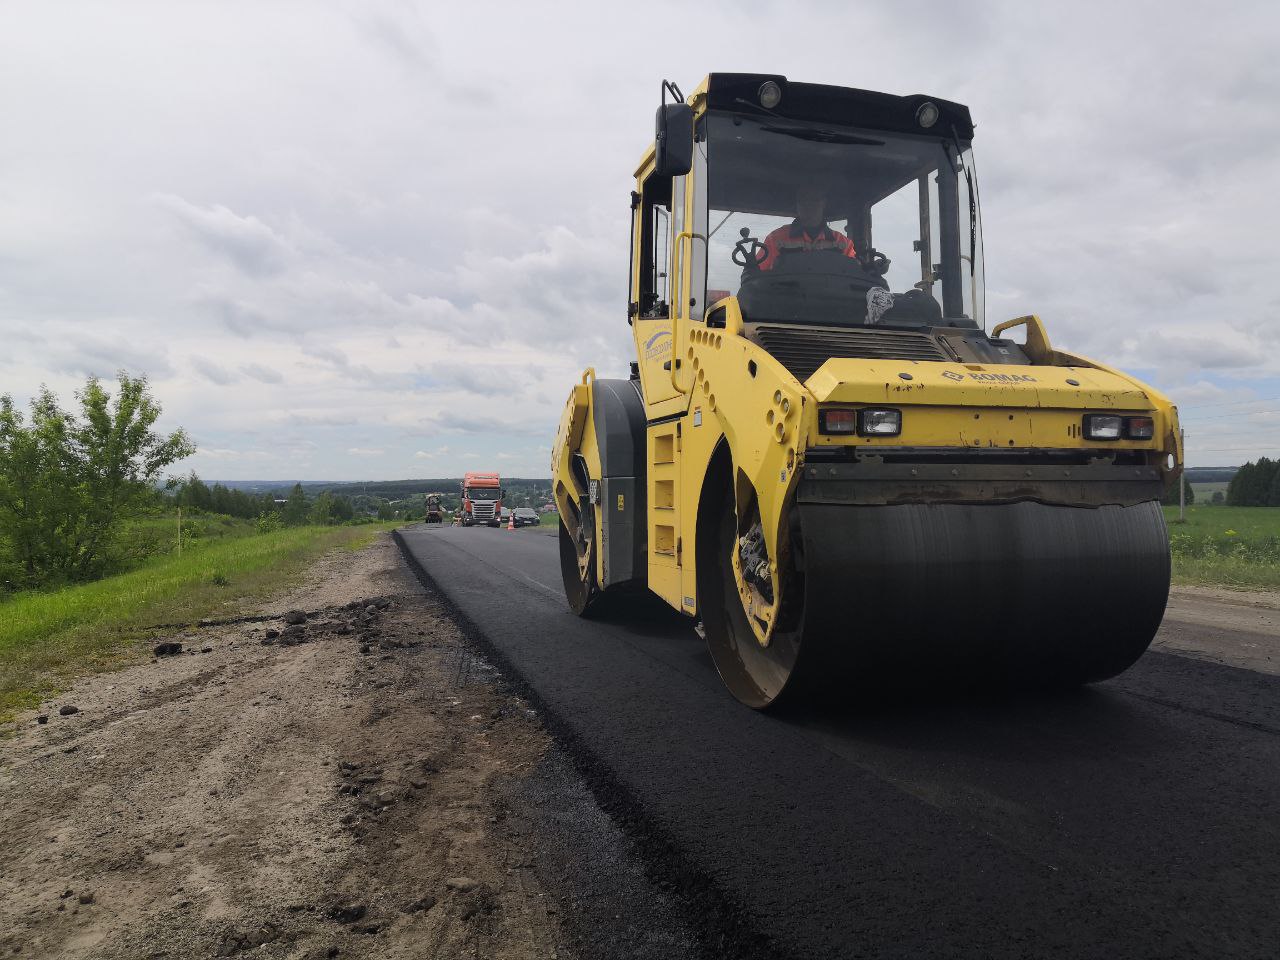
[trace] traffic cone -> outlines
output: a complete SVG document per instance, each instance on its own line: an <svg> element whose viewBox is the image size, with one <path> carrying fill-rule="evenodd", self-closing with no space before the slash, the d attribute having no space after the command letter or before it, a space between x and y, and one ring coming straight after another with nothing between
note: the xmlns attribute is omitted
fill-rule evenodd
<svg viewBox="0 0 1280 960"><path fill-rule="evenodd" d="M514 521L514 511L512 510L509 514L509 521L507 529L513 531L516 529Z"/></svg>

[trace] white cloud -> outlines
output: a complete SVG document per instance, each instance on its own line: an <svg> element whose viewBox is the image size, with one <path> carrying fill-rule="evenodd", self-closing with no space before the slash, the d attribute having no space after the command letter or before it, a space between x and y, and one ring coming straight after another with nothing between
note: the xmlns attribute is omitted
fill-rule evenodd
<svg viewBox="0 0 1280 960"><path fill-rule="evenodd" d="M106 7L9 4L0 9L0 112L6 123L0 171L0 386L23 399L45 382L68 398L86 375L146 371L173 427L181 423L203 442L191 465L211 478L375 477L421 462L446 475L489 463L545 475L548 445L569 387L588 363L605 376L624 376L632 352L625 317L630 175L651 134L659 82L665 75L690 89L713 63L669 46L666 25L675 15L746 65L799 79L904 93L924 91L968 103L977 118L990 320L1039 312L1057 344L1142 373L1191 412L1202 405L1280 394L1280 300L1272 270L1280 200L1269 185L1280 165L1280 17L1259 0L1204 11L1187 3L1031 5L1002 0L963 6L924 2L875 7L793 2L782 21L760 4L656 5L638 28L623 9L587 2L503 8L392 0L319 6L290 2L229 7L209 0L159 6L126 0ZM814 36L875 36L852 57L814 57ZM660 51L640 69L618 69L637 47Z"/></svg>

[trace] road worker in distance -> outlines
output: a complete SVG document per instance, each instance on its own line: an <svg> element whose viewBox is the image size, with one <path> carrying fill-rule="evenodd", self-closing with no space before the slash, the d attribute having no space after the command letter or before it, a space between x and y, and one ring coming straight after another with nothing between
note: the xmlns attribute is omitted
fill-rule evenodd
<svg viewBox="0 0 1280 960"><path fill-rule="evenodd" d="M764 240L766 255L760 262L760 270L770 270L775 267L781 254L785 251L788 255L818 250L836 250L851 259L856 259L856 251L853 243L846 235L828 226L826 216L827 190L819 183L807 182L800 185L796 192L796 218L791 224L774 230Z"/></svg>

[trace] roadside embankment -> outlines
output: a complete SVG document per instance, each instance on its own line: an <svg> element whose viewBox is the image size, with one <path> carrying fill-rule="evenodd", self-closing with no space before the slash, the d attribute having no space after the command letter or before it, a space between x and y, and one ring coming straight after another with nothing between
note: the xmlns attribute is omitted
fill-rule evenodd
<svg viewBox="0 0 1280 960"><path fill-rule="evenodd" d="M352 551L368 544L387 524L352 527L303 527L206 542L177 555L157 556L128 573L54 591L23 593L0 603L0 734L4 731L16 710L35 705L40 699L62 688L76 676L105 669L142 657L150 651L149 636L155 624L194 623L286 586L319 555L338 546Z"/></svg>

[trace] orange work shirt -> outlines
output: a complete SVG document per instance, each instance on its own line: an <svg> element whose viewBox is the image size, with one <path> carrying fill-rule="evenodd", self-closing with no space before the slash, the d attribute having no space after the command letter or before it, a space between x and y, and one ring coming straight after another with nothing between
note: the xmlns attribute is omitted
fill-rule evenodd
<svg viewBox="0 0 1280 960"><path fill-rule="evenodd" d="M856 259L856 250L851 240L842 233L825 225L812 235L796 221L791 224L775 229L766 237L764 244L767 254L760 264L760 269L769 270L774 267L781 252L801 250L806 251L835 249L850 259Z"/></svg>

